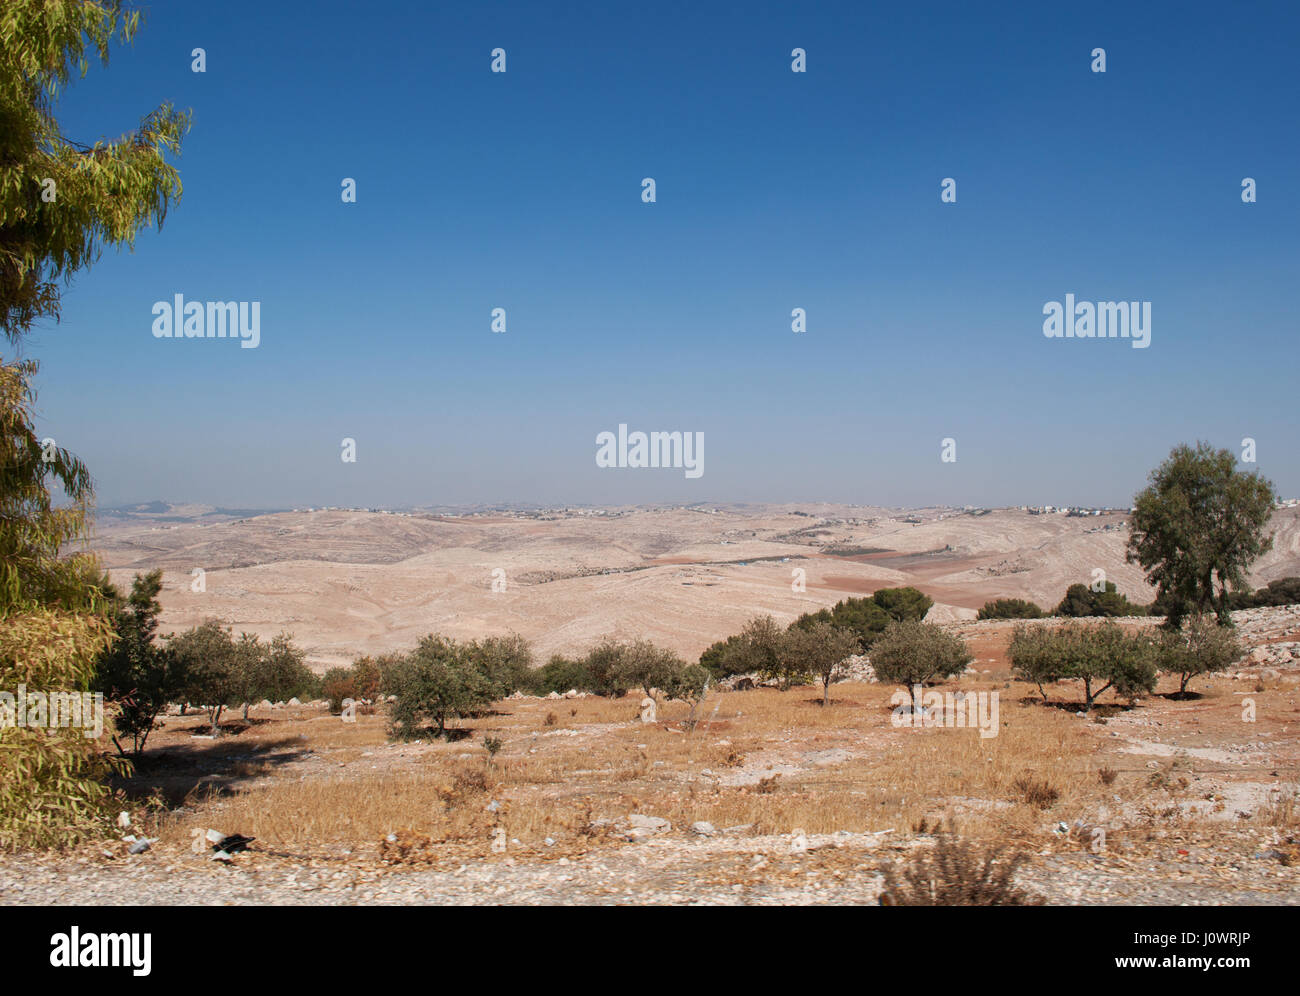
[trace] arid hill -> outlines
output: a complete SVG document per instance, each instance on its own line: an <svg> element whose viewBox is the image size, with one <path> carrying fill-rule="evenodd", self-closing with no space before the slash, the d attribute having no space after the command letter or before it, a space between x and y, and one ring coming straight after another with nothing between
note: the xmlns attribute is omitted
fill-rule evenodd
<svg viewBox="0 0 1300 996"><path fill-rule="evenodd" d="M988 598L1023 597L1053 607L1071 582L1090 581L1098 568L1133 600L1151 600L1139 568L1124 561L1128 515L1118 512L1083 517L1004 510L974 513L951 509L892 510L859 506L802 504L695 508L634 508L450 515L332 510L283 512L238 518L234 511L146 506L140 514L102 516L94 545L119 583L129 584L132 573L160 567L165 571L163 631L183 629L211 616L261 636L291 631L318 668L370 653L409 647L430 630L465 638L514 631L532 640L540 655L583 650L603 635L646 636L692 658L757 612L770 612L779 620L885 586L914 585L934 597L933 619L971 618ZM1274 515L1275 547L1256 567L1253 584L1300 572L1300 509L1291 508ZM195 569L202 569L205 592L191 591ZM806 590L792 590L801 568ZM493 591L494 575L506 590Z"/></svg>

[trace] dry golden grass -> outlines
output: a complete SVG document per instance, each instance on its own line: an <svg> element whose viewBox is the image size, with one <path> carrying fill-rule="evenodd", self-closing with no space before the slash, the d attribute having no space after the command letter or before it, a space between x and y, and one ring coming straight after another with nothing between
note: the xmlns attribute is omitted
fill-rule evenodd
<svg viewBox="0 0 1300 996"><path fill-rule="evenodd" d="M688 710L680 703L660 704L660 724L636 722L638 698L517 699L498 703L494 713L460 724L471 733L459 740L388 744L382 715L362 716L353 724L304 708L203 748L204 764L221 769L191 793L188 812L166 819L160 829L169 841L188 841L191 829L210 826L254 836L266 848L298 852L315 848L377 850L390 834L404 841L462 842L487 855L491 836L500 827L523 848L557 856L598 845L608 838L586 832L592 820L616 820L636 812L664 817L680 828L701 820L720 828L746 825L755 834L893 831L903 832L958 816L965 836L1042 842L1047 827L1121 791L1135 797L1154 790L1142 776L1104 779L1118 764L1096 728L1061 710L1033 704L1025 686L963 680L961 689L1001 691L999 735L983 740L976 729L898 729L891 724L891 687L851 683L835 685L833 705L823 708L813 688L725 693L702 704L694 733L681 731ZM269 757L295 743L311 753L285 761ZM484 747L485 737L501 741L494 759Z"/></svg>

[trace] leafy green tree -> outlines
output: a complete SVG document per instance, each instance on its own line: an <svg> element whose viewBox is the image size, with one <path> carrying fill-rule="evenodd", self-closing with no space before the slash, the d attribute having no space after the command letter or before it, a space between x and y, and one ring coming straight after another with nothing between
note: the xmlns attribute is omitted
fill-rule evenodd
<svg viewBox="0 0 1300 996"><path fill-rule="evenodd" d="M155 570L147 574L135 576L129 597L123 601L111 587L105 591L115 603L112 624L117 637L112 646L98 656L94 687L105 695L105 700L119 706L114 720L115 734L112 739L120 754L126 754L119 737L131 737L133 755L141 754L160 714L168 702L179 696L185 684L180 662L167 649L154 642L161 608L158 597L162 587L162 570Z"/></svg>
<svg viewBox="0 0 1300 996"><path fill-rule="evenodd" d="M653 697L669 683L686 664L675 653L643 639L639 639L623 647L617 671L617 684L642 689L646 696Z"/></svg>
<svg viewBox="0 0 1300 996"><path fill-rule="evenodd" d="M880 588L872 595L872 601L888 614L889 618L897 622L912 620L922 620L933 605L933 600L914 587Z"/></svg>
<svg viewBox="0 0 1300 996"><path fill-rule="evenodd" d="M963 639L938 626L913 619L902 622L892 622L871 648L870 663L879 680L906 686L925 685L936 679L943 679L960 674L973 659Z"/></svg>
<svg viewBox="0 0 1300 996"><path fill-rule="evenodd" d="M319 690L318 679L306 664L305 652L293 643L291 635L282 632L268 644L262 644L255 660L253 673L247 687L241 691L245 699L265 698L275 701L287 701L293 698L314 698Z"/></svg>
<svg viewBox="0 0 1300 996"><path fill-rule="evenodd" d="M1243 648L1231 630L1218 624L1217 619L1209 614L1197 613L1187 618L1181 630L1162 632L1159 650L1159 670L1181 676L1179 695L1186 695L1190 679L1195 676L1224 670L1244 653Z"/></svg>
<svg viewBox="0 0 1300 996"><path fill-rule="evenodd" d="M748 669L743 662L741 652L741 634L734 634L721 641L717 641L701 653L699 664L713 674L716 679L724 678L743 673Z"/></svg>
<svg viewBox="0 0 1300 996"><path fill-rule="evenodd" d="M1215 450L1203 441L1194 448L1184 445L1176 446L1168 459L1151 473L1149 486L1137 495L1130 523L1127 559L1140 564L1168 610L1167 627L1178 628L1187 612L1215 611L1221 623L1230 624L1229 590L1246 587L1246 573L1252 563L1272 547L1273 538L1265 532L1277 497L1274 486L1255 472L1239 472L1231 450Z"/></svg>
<svg viewBox="0 0 1300 996"><path fill-rule="evenodd" d="M126 10L121 0L7 0L0 10L0 215L0 330L14 341L38 320L59 316L60 280L95 262L105 246L131 246L140 229L162 224L169 206L181 196L179 175L166 156L179 153L181 138L189 128L190 116L165 104L145 115L135 132L87 146L65 137L53 112L58 93L77 77L84 77L94 56L107 65L112 44L132 41L139 27L139 13Z"/></svg>
<svg viewBox="0 0 1300 996"><path fill-rule="evenodd" d="M988 601L979 612L977 618L982 620L991 619L1034 619L1041 618L1045 615L1044 610L1034 602L1015 598L1004 598Z"/></svg>
<svg viewBox="0 0 1300 996"><path fill-rule="evenodd" d="M547 663L533 673L531 688L538 694L561 693L571 689L590 692L598 691L597 684L583 661L567 658L559 654L554 654Z"/></svg>
<svg viewBox="0 0 1300 996"><path fill-rule="evenodd" d="M503 698L531 684L532 676L533 653L529 642L517 633L506 636L496 636L469 643L465 649L477 662L480 667L497 686L497 696Z"/></svg>
<svg viewBox="0 0 1300 996"><path fill-rule="evenodd" d="M607 636L589 651L583 662L586 671L590 674L597 693L603 696L621 698L627 693L629 686L623 682L622 665L625 649L624 645Z"/></svg>
<svg viewBox="0 0 1300 996"><path fill-rule="evenodd" d="M922 620L934 603L930 598L912 587L878 589L871 597L843 599L830 609L823 609L800 616L793 625L800 628L808 628L820 622L828 623L838 628L853 632L858 641L858 652L866 652L892 621Z"/></svg>
<svg viewBox="0 0 1300 996"><path fill-rule="evenodd" d="M794 674L811 674L819 677L823 685L822 706L829 705L829 685L843 676L843 668L848 658L857 652L858 640L855 634L823 620L806 627L791 626L783 636L782 657L788 664L788 672Z"/></svg>
<svg viewBox="0 0 1300 996"><path fill-rule="evenodd" d="M1053 681L1070 679L1082 681L1085 695L1084 710L1090 711L1098 697L1112 689L1120 695L1132 698L1155 689L1157 655L1155 643L1147 633L1129 633L1112 620L1096 625L1066 624L1052 629L1044 628L1027 632L1019 642L1014 635L1010 651L1014 674L1023 680L1037 682L1046 699L1042 686Z"/></svg>
<svg viewBox="0 0 1300 996"><path fill-rule="evenodd" d="M1060 653L1055 631L1042 626L1030 627L1020 624L1015 627L1008 649L1008 657L1012 665L1013 674L1022 680L1036 684L1045 703L1048 698L1044 686L1061 680L1066 665L1064 656Z"/></svg>
<svg viewBox="0 0 1300 996"><path fill-rule="evenodd" d="M437 723L437 736L447 736L447 721L475 714L494 701L497 686L471 654L453 640L432 634L422 639L417 648L392 667L388 682L396 699L391 708L390 733L402 739L411 739L418 735L423 722L431 720Z"/></svg>
<svg viewBox="0 0 1300 996"><path fill-rule="evenodd" d="M741 632L713 645L702 654L700 663L718 678L749 673L757 673L768 678L780 677L782 673L780 654L783 628L769 615L751 617L747 622Z"/></svg>
<svg viewBox="0 0 1300 996"><path fill-rule="evenodd" d="M137 131L117 141L85 146L65 137L53 112L58 91L87 69L90 55L106 63L111 45L134 37L139 17L112 0L6 0L0 7L0 334L16 346L38 321L59 318L62 282L95 260L106 246L130 245L141 227L161 223L168 207L180 194L179 177L164 155L176 151L189 119L165 106L147 115ZM111 639L102 572L90 555L62 556L86 535L92 488L88 469L70 453L37 437L31 415L35 361L0 359L0 687L26 686L51 691L89 689L96 659ZM11 727L0 731L0 848L71 844L103 831L107 825L105 767L92 742L76 730L68 734ZM51 497L62 491L62 505Z"/></svg>
<svg viewBox="0 0 1300 996"><path fill-rule="evenodd" d="M857 639L859 653L869 648L890 623L893 617L871 597L843 599L830 609L823 609L800 616L791 626L807 630L821 622L852 632Z"/></svg>
<svg viewBox="0 0 1300 996"><path fill-rule="evenodd" d="M1121 617L1145 614L1146 608L1129 602L1126 596L1118 592L1115 582L1106 581L1102 591L1094 590L1091 586L1080 583L1073 584L1068 589L1061 603L1057 606L1055 614L1059 616L1072 617Z"/></svg>
<svg viewBox="0 0 1300 996"><path fill-rule="evenodd" d="M219 736L221 713L226 708L233 708L248 699L247 645L240 651L229 629L223 628L218 620L210 619L184 632L169 638L165 647L179 663L185 676L182 693L185 700L202 706L207 713L212 736Z"/></svg>
<svg viewBox="0 0 1300 996"><path fill-rule="evenodd" d="M693 731L697 723L696 713L699 703L704 699L713 680L713 675L705 668L698 664L681 663L663 680L661 690L667 699L686 702L689 706L689 715L685 725L687 729Z"/></svg>

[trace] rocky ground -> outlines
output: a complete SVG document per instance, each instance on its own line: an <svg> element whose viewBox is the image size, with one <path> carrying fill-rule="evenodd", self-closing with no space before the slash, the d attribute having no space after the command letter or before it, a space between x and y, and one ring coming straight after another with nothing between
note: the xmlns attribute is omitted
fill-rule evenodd
<svg viewBox="0 0 1300 996"><path fill-rule="evenodd" d="M1041 703L1035 689L1007 680L1008 622L958 623L977 659L959 686L1002 693L1000 734L984 741L972 730L899 730L890 724L889 688L861 680L834 685L830 709L819 707L819 689L728 691L702 707L706 722L692 734L683 729L684 708L663 706L655 724L638 719L639 696L509 699L458 742L389 743L380 713L346 725L317 703L263 704L216 742L202 735L202 716L168 717L129 795L130 823L114 836L152 839L144 854L112 837L69 854L0 855L0 904L360 904L874 904L880 901L886 864L906 865L936 848L935 823L954 820L968 839L1026 855L1018 884L1050 904L1296 905L1300 893L1300 606L1239 612L1235 620L1248 654L1224 675L1196 679L1196 697L1179 699L1176 680L1134 708L1117 702L1091 716ZM212 828L258 837L250 849L219 862L197 836ZM1053 798L1031 805L1019 787L1022 773L1055 785ZM489 734L503 744L490 760L481 743Z"/></svg>

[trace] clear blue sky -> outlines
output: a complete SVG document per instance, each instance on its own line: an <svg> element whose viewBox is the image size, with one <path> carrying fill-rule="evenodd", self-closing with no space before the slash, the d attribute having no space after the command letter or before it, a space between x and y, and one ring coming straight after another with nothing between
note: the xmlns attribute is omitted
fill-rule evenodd
<svg viewBox="0 0 1300 996"><path fill-rule="evenodd" d="M84 141L120 134L164 99L195 112L179 164L185 193L161 232L143 232L134 253L109 253L68 290L62 323L35 334L25 351L40 360L41 429L88 461L103 505L159 498L230 505L831 500L888 504L1126 503L1174 443L1203 439L1238 450L1245 435L1257 439L1259 467L1287 496L1300 493L1296 286L1300 260L1297 4L745 4L153 3L137 41L67 91L59 109L65 133ZM1153 302L1152 344L1044 338L1042 306L1067 295ZM151 306L180 292L188 299L261 301L261 345L153 338ZM618 427L705 433L705 473L597 468L595 436ZM1242 177L1257 179L1258 204L1241 203ZM957 179L958 203L940 203L942 178ZM507 308L508 333L490 332L492 308ZM341 178L357 179L358 203L341 203ZM340 462L341 438L357 439L357 463ZM942 438L957 440L957 463L939 462ZM807 309L809 332L790 331L793 307ZM807 73L790 72L792 48L807 49ZM489 72L494 47L507 49L507 73ZM190 72L193 47L206 49L207 73ZM640 200L645 176L657 180L657 204ZM1107 72L1089 70L1094 47L1106 48Z"/></svg>

